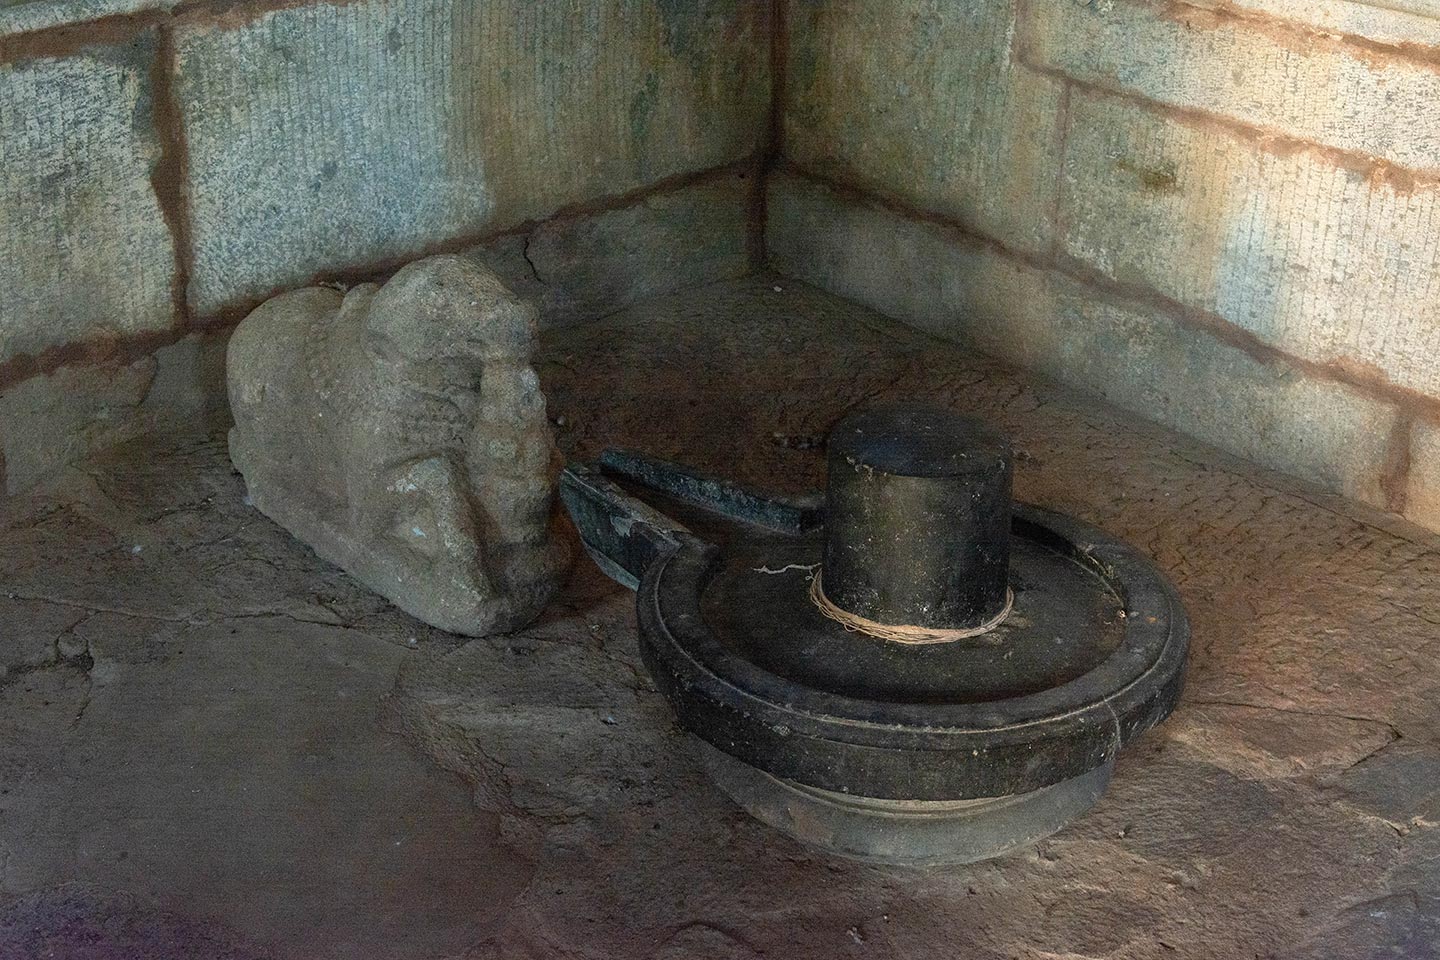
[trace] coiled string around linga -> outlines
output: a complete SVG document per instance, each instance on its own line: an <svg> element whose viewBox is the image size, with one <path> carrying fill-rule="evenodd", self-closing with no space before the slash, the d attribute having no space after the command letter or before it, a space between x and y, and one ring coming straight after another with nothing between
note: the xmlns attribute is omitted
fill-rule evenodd
<svg viewBox="0 0 1440 960"><path fill-rule="evenodd" d="M1007 587L1004 607L996 616L976 627L959 629L940 629L911 625L883 624L860 616L838 607L825 595L822 584L821 569L817 567L810 583L809 594L812 601L823 615L853 632L858 632L897 643L918 645L950 642L980 636L992 630L1005 620L1012 610L1014 600L1013 591Z"/></svg>

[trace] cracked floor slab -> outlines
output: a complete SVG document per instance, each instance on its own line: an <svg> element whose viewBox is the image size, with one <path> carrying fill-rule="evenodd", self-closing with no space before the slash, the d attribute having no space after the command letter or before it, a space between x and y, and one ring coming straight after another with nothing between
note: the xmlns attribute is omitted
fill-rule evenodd
<svg viewBox="0 0 1440 960"><path fill-rule="evenodd" d="M1196 628L1188 688L1175 716L1122 754L1112 786L1094 810L1040 845L995 862L923 874L855 865L810 852L751 820L708 783L635 652L633 597L582 560L541 620L514 635L466 641L423 626L366 592L249 508L220 439L137 441L70 470L49 492L0 505L0 957L142 955L175 957L634 958L1193 958L1273 956L1297 959L1436 956L1440 874L1433 779L1440 774L1440 538L1257 469L786 279L762 277L701 289L545 335L537 362L563 451L587 459L609 444L636 447L753 485L793 493L820 484L825 431L850 408L873 401L922 398L983 416L1009 432L1017 445L1016 495L1095 523L1152 555L1179 586Z"/></svg>

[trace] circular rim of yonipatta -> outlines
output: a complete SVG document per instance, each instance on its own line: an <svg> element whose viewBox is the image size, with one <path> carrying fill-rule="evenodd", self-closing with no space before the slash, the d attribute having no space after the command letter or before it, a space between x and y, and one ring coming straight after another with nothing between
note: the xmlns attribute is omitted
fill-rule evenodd
<svg viewBox="0 0 1440 960"><path fill-rule="evenodd" d="M1170 714L1182 689L1190 634L1188 618L1173 585L1140 552L1088 524L1042 508L1015 503L1011 535L1035 539L1083 564L1112 587L1124 604L1126 627L1115 650L1086 673L1046 690L989 702L931 704L873 701L812 689L767 671L727 647L705 622L700 599L721 558L718 548L689 536L645 571L637 595L641 656L685 728L719 749L780 778L821 789L879 798L938 800L1012 796L1071 779L1114 759L1120 748Z"/></svg>

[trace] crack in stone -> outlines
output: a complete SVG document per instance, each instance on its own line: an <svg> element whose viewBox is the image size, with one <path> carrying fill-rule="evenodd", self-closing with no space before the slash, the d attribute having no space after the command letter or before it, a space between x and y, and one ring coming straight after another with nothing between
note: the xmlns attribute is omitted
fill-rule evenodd
<svg viewBox="0 0 1440 960"><path fill-rule="evenodd" d="M532 234L526 234L523 239L521 251L523 257L535 281L543 285L545 282L541 276L536 265L532 259L530 253L530 249L533 238Z"/></svg>

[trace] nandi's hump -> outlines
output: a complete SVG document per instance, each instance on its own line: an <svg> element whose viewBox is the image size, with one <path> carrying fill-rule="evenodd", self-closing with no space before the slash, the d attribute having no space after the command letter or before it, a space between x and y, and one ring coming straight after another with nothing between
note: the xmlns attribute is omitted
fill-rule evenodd
<svg viewBox="0 0 1440 960"><path fill-rule="evenodd" d="M406 356L415 359L446 358L500 362L529 359L537 324L536 308L515 296L489 268L463 256L444 254L413 263L400 270L375 296L370 315L371 330L394 345Z"/></svg>
<svg viewBox="0 0 1440 960"><path fill-rule="evenodd" d="M283 294L264 303L245 318L232 335L227 348L227 382L232 413L238 423L251 422L261 406L293 403L296 397L284 396L301 387L296 374L304 371L307 348L317 326L329 323L339 311L343 296L335 289L314 287Z"/></svg>

